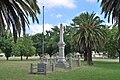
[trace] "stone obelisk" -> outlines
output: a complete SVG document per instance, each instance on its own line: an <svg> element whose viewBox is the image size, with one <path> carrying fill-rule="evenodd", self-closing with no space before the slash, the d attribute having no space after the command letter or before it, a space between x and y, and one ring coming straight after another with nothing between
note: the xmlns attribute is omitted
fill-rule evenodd
<svg viewBox="0 0 120 80"><path fill-rule="evenodd" d="M64 50L65 44L63 35L64 31L64 27L61 23L60 25L60 41L58 42L59 50L59 56L58 61L63 61L61 62L65 61L64 62L66 61L64 55Z"/></svg>
<svg viewBox="0 0 120 80"><path fill-rule="evenodd" d="M63 35L64 31L64 27L61 23L60 25L60 41L58 42L59 50L59 55L58 60L56 64L56 67L65 68L67 68L67 64L65 59L64 50L65 44Z"/></svg>

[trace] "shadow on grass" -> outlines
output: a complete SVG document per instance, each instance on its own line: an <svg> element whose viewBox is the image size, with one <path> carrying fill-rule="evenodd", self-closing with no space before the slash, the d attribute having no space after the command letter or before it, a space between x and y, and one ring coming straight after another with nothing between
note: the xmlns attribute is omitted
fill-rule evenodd
<svg viewBox="0 0 120 80"><path fill-rule="evenodd" d="M40 61L40 59L27 59L29 60L24 59L22 60L18 58L16 59L10 59L8 60L4 59L0 59L0 61Z"/></svg>
<svg viewBox="0 0 120 80"><path fill-rule="evenodd" d="M112 62L102 61L94 61L94 67L102 68L106 69L115 70L120 70L120 63L116 62Z"/></svg>

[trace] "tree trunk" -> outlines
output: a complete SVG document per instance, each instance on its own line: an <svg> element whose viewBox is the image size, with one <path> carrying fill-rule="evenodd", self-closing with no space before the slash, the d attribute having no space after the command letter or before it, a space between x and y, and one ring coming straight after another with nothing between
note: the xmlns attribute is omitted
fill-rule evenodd
<svg viewBox="0 0 120 80"><path fill-rule="evenodd" d="M118 48L117 50L119 59L119 64L120 62L120 50Z"/></svg>
<svg viewBox="0 0 120 80"><path fill-rule="evenodd" d="M84 54L84 61L87 61L87 51L85 51Z"/></svg>
<svg viewBox="0 0 120 80"><path fill-rule="evenodd" d="M26 60L28 60L28 56L26 56Z"/></svg>
<svg viewBox="0 0 120 80"><path fill-rule="evenodd" d="M39 54L40 60L41 60L43 56L41 53L40 56Z"/></svg>
<svg viewBox="0 0 120 80"><path fill-rule="evenodd" d="M7 61L9 58L10 57L6 57Z"/></svg>
<svg viewBox="0 0 120 80"><path fill-rule="evenodd" d="M22 56L22 52L20 55L21 57L21 62L23 60Z"/></svg>
<svg viewBox="0 0 120 80"><path fill-rule="evenodd" d="M89 65L93 65L92 58L92 52L91 48L88 48L87 51L87 64Z"/></svg>
<svg viewBox="0 0 120 80"><path fill-rule="evenodd" d="M120 51L118 55L119 57L119 64L120 62Z"/></svg>
<svg viewBox="0 0 120 80"><path fill-rule="evenodd" d="M21 54L21 56L21 62L23 59Z"/></svg>

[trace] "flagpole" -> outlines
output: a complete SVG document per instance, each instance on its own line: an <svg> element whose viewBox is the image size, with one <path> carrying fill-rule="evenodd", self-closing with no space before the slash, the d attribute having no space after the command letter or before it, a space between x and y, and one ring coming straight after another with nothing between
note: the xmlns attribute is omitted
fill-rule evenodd
<svg viewBox="0 0 120 80"><path fill-rule="evenodd" d="M43 7L43 39L42 50L42 54L44 57L44 5Z"/></svg>

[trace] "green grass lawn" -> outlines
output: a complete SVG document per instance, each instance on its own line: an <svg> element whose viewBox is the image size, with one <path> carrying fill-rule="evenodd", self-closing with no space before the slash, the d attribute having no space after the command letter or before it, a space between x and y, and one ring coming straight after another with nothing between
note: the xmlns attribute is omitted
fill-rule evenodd
<svg viewBox="0 0 120 80"><path fill-rule="evenodd" d="M28 60L30 61L20 61L16 60L10 61L0 60L0 80L120 80L120 64L116 62L108 62L98 61L94 62L94 65L92 66L88 66L84 65L79 68L73 70L67 71L69 72L56 73L52 73L48 74L45 76L46 75L41 75L29 74L29 67L30 63L36 63L40 61L33 60L35 61Z"/></svg>

